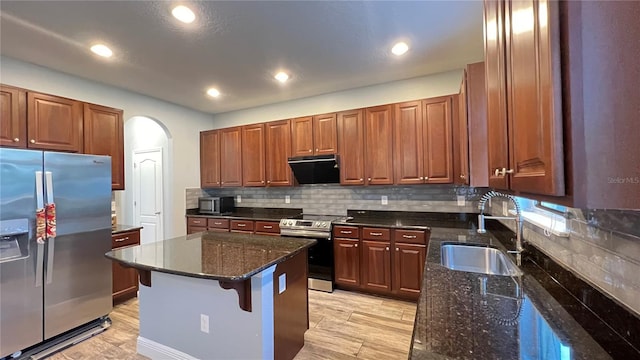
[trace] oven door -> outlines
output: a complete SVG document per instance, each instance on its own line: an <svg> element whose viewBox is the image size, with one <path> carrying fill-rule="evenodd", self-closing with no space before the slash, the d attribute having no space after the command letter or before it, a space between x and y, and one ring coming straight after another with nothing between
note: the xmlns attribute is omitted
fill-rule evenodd
<svg viewBox="0 0 640 360"><path fill-rule="evenodd" d="M316 244L308 249L309 275L309 288L329 292L333 292L334 268L333 243L330 238L316 238L317 242Z"/></svg>

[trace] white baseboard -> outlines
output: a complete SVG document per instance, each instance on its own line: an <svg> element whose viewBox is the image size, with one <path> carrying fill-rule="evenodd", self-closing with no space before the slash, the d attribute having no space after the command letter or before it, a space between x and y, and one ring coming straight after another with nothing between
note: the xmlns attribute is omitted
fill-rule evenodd
<svg viewBox="0 0 640 360"><path fill-rule="evenodd" d="M197 360L197 358L183 352L142 337L138 335L137 342L137 352L142 355L148 357L152 359L165 360L169 359L182 360Z"/></svg>

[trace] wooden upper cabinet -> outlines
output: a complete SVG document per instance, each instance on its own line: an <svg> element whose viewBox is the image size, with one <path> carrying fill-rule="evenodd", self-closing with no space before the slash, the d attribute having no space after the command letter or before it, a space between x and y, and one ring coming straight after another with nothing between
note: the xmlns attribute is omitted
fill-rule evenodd
<svg viewBox="0 0 640 360"><path fill-rule="evenodd" d="M509 133L509 165L507 174L510 178L510 189L518 191L549 195L564 195L564 157L562 141L562 122L560 62L560 40L558 18L558 5L557 1L535 0L510 1L505 3L505 29L507 109L507 126Z"/></svg>
<svg viewBox="0 0 640 360"><path fill-rule="evenodd" d="M364 185L365 160L364 145L365 132L364 127L364 112L361 108L360 110L354 110L337 113L338 140L340 152L339 156L340 168L340 185Z"/></svg>
<svg viewBox="0 0 640 360"><path fill-rule="evenodd" d="M35 149L74 152L81 152L83 148L83 106L81 102L65 98L32 92L27 92L27 128L28 140L27 147Z"/></svg>
<svg viewBox="0 0 640 360"><path fill-rule="evenodd" d="M457 152L457 161L454 161L457 167L454 176L454 182L460 184L469 185L470 176L469 169L469 142L467 100L467 72L465 68L463 74L463 78L460 87L460 91L458 95L457 103L458 107L457 112L457 116L454 116L454 125L456 125L454 135L454 141Z"/></svg>
<svg viewBox="0 0 640 360"><path fill-rule="evenodd" d="M329 154L333 154L337 153L337 128L336 113L329 113L331 114L317 115L313 117L313 134L315 150L315 155Z"/></svg>
<svg viewBox="0 0 640 360"><path fill-rule="evenodd" d="M367 108L365 114L365 165L366 183L373 185L386 185L393 184L394 180L393 167L393 109L392 105L386 105L375 107Z"/></svg>
<svg viewBox="0 0 640 360"><path fill-rule="evenodd" d="M292 156L300 156L313 155L314 151L313 136L313 116L297 118L292 120L291 128Z"/></svg>
<svg viewBox="0 0 640 360"><path fill-rule="evenodd" d="M226 187L238 187L242 186L242 134L241 127L234 127L219 130L220 134L220 178L221 186Z"/></svg>
<svg viewBox="0 0 640 360"><path fill-rule="evenodd" d="M468 164L466 168L469 172L466 180L468 185L476 187L489 187L488 162L487 153L488 149L487 138L487 103L485 81L485 64L482 62L467 65L466 72L466 111L467 115L466 122L468 129L461 137L468 136Z"/></svg>
<svg viewBox="0 0 640 360"><path fill-rule="evenodd" d="M200 133L200 173L201 187L203 188L220 187L220 135L218 130L211 130L209 131L204 131Z"/></svg>
<svg viewBox="0 0 640 360"><path fill-rule="evenodd" d="M452 124L452 97L450 96L435 98L423 100L423 128L424 164L426 183L453 183L453 169Z"/></svg>
<svg viewBox="0 0 640 360"><path fill-rule="evenodd" d="M420 184L424 183L423 159L423 133L422 129L423 123L422 103L419 101L414 101L403 103L395 104L394 112L395 116L395 177L397 184Z"/></svg>
<svg viewBox="0 0 640 360"><path fill-rule="evenodd" d="M2 85L0 88L0 146L15 147L26 147L26 138L27 134L26 123L26 93L24 90Z"/></svg>
<svg viewBox="0 0 640 360"><path fill-rule="evenodd" d="M287 161L291 154L291 120L280 121L270 122L266 124L266 172L267 186L292 186L292 177L291 170Z"/></svg>
<svg viewBox="0 0 640 360"><path fill-rule="evenodd" d="M243 186L266 186L265 169L265 124L255 124L242 127L242 180Z"/></svg>
<svg viewBox="0 0 640 360"><path fill-rule="evenodd" d="M105 155L111 156L112 172L112 190L124 190L125 186L124 170L123 110L97 105L84 103L83 130L84 154Z"/></svg>
<svg viewBox="0 0 640 360"><path fill-rule="evenodd" d="M291 127L292 139L292 150L293 156L302 156L313 155L332 154L337 153L337 122L335 113L304 117L293 119Z"/></svg>
<svg viewBox="0 0 640 360"><path fill-rule="evenodd" d="M495 171L509 167L508 153L507 113L506 96L506 78L504 22L504 0L485 0L484 5L485 70L486 80L487 114L487 138L488 150L489 186L498 189L509 189L509 177L499 175Z"/></svg>

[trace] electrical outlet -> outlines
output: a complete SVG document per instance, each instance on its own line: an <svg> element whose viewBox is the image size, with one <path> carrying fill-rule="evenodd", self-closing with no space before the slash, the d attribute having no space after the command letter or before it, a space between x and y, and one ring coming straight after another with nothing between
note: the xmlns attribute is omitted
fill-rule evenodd
<svg viewBox="0 0 640 360"><path fill-rule="evenodd" d="M278 279L279 290L279 294L282 294L286 289L286 273L284 273L280 275Z"/></svg>
<svg viewBox="0 0 640 360"><path fill-rule="evenodd" d="M209 333L209 316L204 314L201 314L200 321L200 330L205 333Z"/></svg>
<svg viewBox="0 0 640 360"><path fill-rule="evenodd" d="M388 196L383 195L382 197L381 195L381 204L383 205L387 205L388 203Z"/></svg>
<svg viewBox="0 0 640 360"><path fill-rule="evenodd" d="M460 206L465 206L466 202L466 197L463 195L458 195L457 198L457 205Z"/></svg>
<svg viewBox="0 0 640 360"><path fill-rule="evenodd" d="M508 205L509 205L507 201L504 201L502 204L502 208L503 216L508 216Z"/></svg>
<svg viewBox="0 0 640 360"><path fill-rule="evenodd" d="M288 204L291 202L291 199L289 195L286 195L285 198L285 203Z"/></svg>
<svg viewBox="0 0 640 360"><path fill-rule="evenodd" d="M241 195L237 195L236 200L237 203L241 203L242 201Z"/></svg>

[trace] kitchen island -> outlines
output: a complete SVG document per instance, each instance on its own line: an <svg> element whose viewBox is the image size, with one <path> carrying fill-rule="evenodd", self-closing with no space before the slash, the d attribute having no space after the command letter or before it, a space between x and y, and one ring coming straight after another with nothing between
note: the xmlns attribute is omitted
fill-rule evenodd
<svg viewBox="0 0 640 360"><path fill-rule="evenodd" d="M153 359L223 358L228 359L292 359L304 344L304 332L308 329L307 250L316 240L232 233L204 232L149 244L127 247L111 251L106 256L122 265L137 269L140 276L139 306L140 332L137 343L137 352Z"/></svg>

